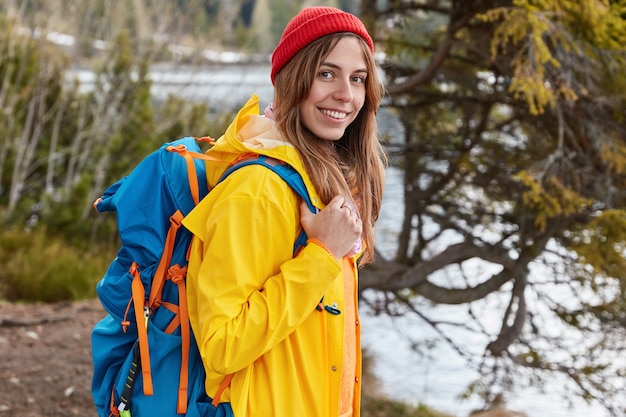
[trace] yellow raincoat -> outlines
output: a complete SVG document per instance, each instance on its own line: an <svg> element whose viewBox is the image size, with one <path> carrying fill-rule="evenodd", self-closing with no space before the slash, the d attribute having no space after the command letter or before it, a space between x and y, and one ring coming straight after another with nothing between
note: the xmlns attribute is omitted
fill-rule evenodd
<svg viewBox="0 0 626 417"><path fill-rule="evenodd" d="M346 373L355 379L352 407L354 417L359 417L361 363L356 290L348 302L354 311L345 311L345 281L356 288L357 271L355 258L338 261L320 245L309 243L293 258L293 244L300 231L299 197L282 179L265 167L254 165L237 170L215 188L182 222L194 235L188 273L187 286L190 319L207 373L206 392L212 398L226 375L234 373L230 386L222 395L221 401L231 401L235 417L337 417L343 364L344 328L355 333L355 369ZM272 120L259 115L258 98L253 96L209 153L225 163L207 162L207 169L210 187L216 183L228 163L245 153L254 152L285 161L300 172L316 207L323 207L295 149L280 138ZM343 313L336 315L315 309L323 296L325 304L336 306Z"/></svg>

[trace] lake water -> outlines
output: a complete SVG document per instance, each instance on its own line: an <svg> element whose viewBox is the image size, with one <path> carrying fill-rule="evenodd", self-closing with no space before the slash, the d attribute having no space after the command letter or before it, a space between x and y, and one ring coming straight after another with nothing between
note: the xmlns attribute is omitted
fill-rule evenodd
<svg viewBox="0 0 626 417"><path fill-rule="evenodd" d="M453 349L440 341L427 355L419 355L411 347L415 341L436 339L437 335L423 322L414 317L391 318L387 316L373 316L363 307L361 314L363 346L375 357L375 372L380 380L381 389L393 398L415 404L422 403L459 417L466 417L471 410L482 406L477 399L463 401L458 398L465 388L477 375ZM263 66L217 66L207 70L160 68L150 74L154 82L153 95L160 100L171 93L179 95L191 100L208 101L214 110L219 111L221 106L230 108L244 103L252 93L258 93L263 107L271 100L273 90L269 78L269 67ZM553 380L543 392L530 389L522 389L509 395L507 404L509 408L527 413L528 417L609 417L603 409L577 402L570 407L562 398L560 388L564 386L563 381ZM397 210L403 203L402 171L391 167L388 172L384 203L377 228L377 243L383 254L393 254L400 225L402 210ZM389 114L382 112L381 132L397 137L402 130ZM458 319L459 314L467 314L463 308L443 306L432 306L432 313L440 317L450 316ZM479 355L488 341L467 334L464 344ZM69 76L79 78L84 90L89 90L93 84L93 73L86 71L76 70Z"/></svg>

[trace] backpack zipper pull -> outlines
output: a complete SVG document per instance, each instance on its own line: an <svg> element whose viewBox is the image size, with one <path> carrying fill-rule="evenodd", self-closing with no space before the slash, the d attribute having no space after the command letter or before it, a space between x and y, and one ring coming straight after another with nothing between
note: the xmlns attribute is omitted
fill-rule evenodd
<svg viewBox="0 0 626 417"><path fill-rule="evenodd" d="M146 330L148 328L148 324L150 313L149 307L147 306L145 306L144 309L144 314Z"/></svg>

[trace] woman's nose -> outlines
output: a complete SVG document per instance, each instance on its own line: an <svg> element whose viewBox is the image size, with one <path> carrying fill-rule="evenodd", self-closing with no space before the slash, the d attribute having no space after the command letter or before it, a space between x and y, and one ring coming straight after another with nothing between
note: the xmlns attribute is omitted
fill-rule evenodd
<svg viewBox="0 0 626 417"><path fill-rule="evenodd" d="M350 101L354 98L350 81L351 80L338 80L336 85L336 89L333 95L335 99L343 101Z"/></svg>

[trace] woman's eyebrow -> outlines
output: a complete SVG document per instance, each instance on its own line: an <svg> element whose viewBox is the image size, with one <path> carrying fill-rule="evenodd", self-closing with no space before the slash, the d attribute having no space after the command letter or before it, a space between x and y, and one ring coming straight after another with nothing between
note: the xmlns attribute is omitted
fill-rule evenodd
<svg viewBox="0 0 626 417"><path fill-rule="evenodd" d="M321 63L320 66L324 66L339 70L342 70L342 67L338 65L331 62L330 62L325 61ZM368 72L367 68L362 68L352 71L354 74L355 72L362 73L368 73Z"/></svg>

